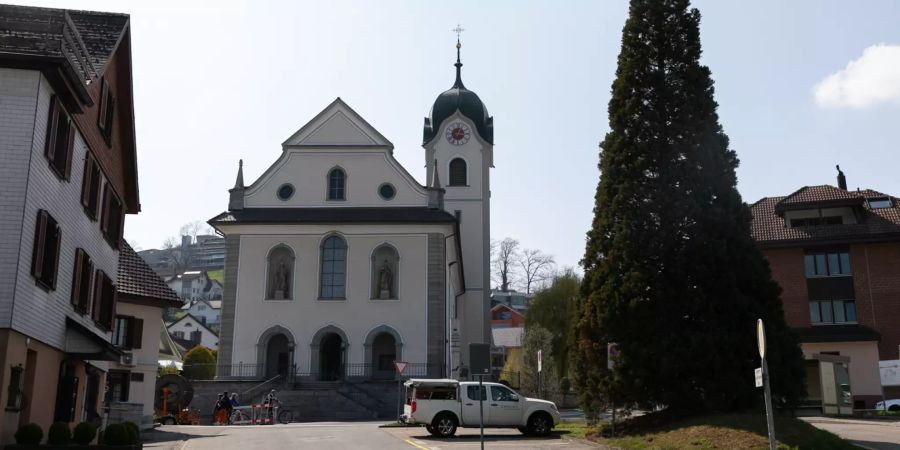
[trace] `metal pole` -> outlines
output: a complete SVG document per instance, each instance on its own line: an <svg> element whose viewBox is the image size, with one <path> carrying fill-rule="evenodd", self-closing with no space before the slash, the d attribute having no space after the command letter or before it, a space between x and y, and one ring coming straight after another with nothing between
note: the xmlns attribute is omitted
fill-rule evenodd
<svg viewBox="0 0 900 450"><path fill-rule="evenodd" d="M480 446L481 450L484 450L484 433L483 410L483 402L485 395L483 384L483 375L479 375L479 397L480 419Z"/></svg>
<svg viewBox="0 0 900 450"><path fill-rule="evenodd" d="M771 397L770 386L767 363L765 358L762 358L762 364L765 399L769 444L770 450L776 450L776 440L774 424L773 410Z"/></svg>

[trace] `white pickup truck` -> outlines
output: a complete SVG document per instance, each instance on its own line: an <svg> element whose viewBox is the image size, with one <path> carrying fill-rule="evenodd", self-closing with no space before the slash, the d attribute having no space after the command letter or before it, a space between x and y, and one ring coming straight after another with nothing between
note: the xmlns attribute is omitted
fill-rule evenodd
<svg viewBox="0 0 900 450"><path fill-rule="evenodd" d="M403 423L424 425L431 434L441 437L449 437L454 435L458 427L480 427L479 383L449 379L411 379L406 382L406 402L401 420ZM549 401L524 397L502 384L485 382L482 388L484 426L489 427L513 427L525 434L545 437L560 420L560 415L555 404Z"/></svg>

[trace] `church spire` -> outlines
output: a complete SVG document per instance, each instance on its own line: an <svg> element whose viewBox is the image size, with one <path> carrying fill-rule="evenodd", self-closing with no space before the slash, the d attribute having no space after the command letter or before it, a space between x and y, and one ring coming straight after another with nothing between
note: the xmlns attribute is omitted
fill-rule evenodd
<svg viewBox="0 0 900 450"><path fill-rule="evenodd" d="M244 184L242 167L243 163L241 158L239 161L239 168L234 188L237 189L242 189L245 187Z"/></svg>
<svg viewBox="0 0 900 450"><path fill-rule="evenodd" d="M436 158L435 157L433 164L433 175L430 187L439 189L442 188L439 178L438 171L438 162Z"/></svg>
<svg viewBox="0 0 900 450"><path fill-rule="evenodd" d="M452 87L466 89L461 80L461 68L463 64L461 63L460 54L461 45L460 38L460 34L465 30L458 24L456 28L450 31L456 32L457 36L457 42L456 46L457 50L457 60L455 64L456 70L456 81Z"/></svg>

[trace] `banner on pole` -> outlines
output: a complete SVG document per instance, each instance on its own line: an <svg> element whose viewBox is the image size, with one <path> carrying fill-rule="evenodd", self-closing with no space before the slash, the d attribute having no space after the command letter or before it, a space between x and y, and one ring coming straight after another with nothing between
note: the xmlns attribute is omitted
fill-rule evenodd
<svg viewBox="0 0 900 450"><path fill-rule="evenodd" d="M755 378L755 387L763 387L763 379L762 368L760 367L761 368L757 368L754 370Z"/></svg>
<svg viewBox="0 0 900 450"><path fill-rule="evenodd" d="M537 370L539 373L542 372L542 350L538 350L537 353Z"/></svg>

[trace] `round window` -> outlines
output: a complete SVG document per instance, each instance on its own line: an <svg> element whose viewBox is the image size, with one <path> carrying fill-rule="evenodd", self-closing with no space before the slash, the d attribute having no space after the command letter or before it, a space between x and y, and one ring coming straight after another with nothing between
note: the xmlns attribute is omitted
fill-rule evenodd
<svg viewBox="0 0 900 450"><path fill-rule="evenodd" d="M283 184L278 188L277 193L278 198L282 200L287 200L291 198L294 193L294 187L290 184Z"/></svg>
<svg viewBox="0 0 900 450"><path fill-rule="evenodd" d="M391 200L395 195L395 187L388 183L383 183L379 188L379 194L383 199L387 200Z"/></svg>

